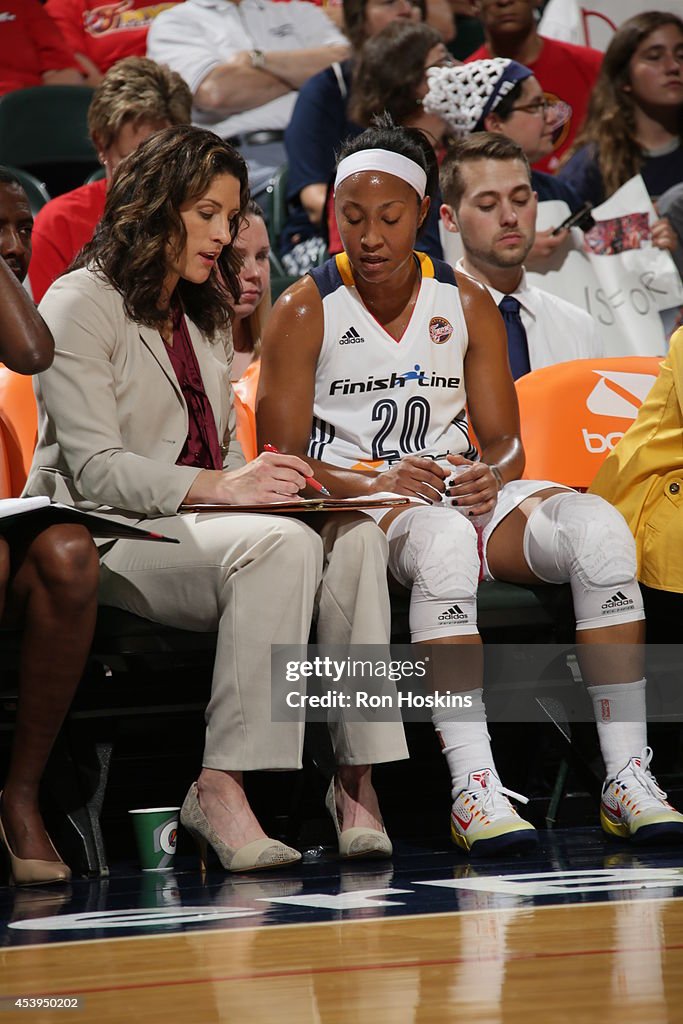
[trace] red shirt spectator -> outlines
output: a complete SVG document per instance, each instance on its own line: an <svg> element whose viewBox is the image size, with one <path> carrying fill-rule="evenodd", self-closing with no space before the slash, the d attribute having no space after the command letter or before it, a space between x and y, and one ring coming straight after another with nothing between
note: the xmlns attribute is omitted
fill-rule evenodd
<svg viewBox="0 0 683 1024"><path fill-rule="evenodd" d="M602 61L602 54L595 50L542 37L538 33L535 17L536 0L478 0L478 16L485 31L486 43L467 58L466 62L494 57L508 58L530 68L549 99L559 99L569 104L573 111L571 120L566 123L553 152L533 166L537 169L553 172L557 169L561 154L567 149L585 119L589 98L595 85Z"/></svg>
<svg viewBox="0 0 683 1024"><path fill-rule="evenodd" d="M66 42L74 53L87 57L102 74L120 59L129 56L144 56L146 52L147 31L154 18L162 11L183 0L170 0L154 3L148 0L48 0L44 8L59 28Z"/></svg>
<svg viewBox="0 0 683 1024"><path fill-rule="evenodd" d="M103 179L66 193L49 203L39 211L35 219L32 238L33 256L29 269L29 280L34 301L38 303L54 280L64 272L81 248L92 238L94 227L102 216L105 205L107 182Z"/></svg>
<svg viewBox="0 0 683 1024"><path fill-rule="evenodd" d="M547 96L564 101L572 107L572 117L564 127L559 141L553 153L533 165L538 169L552 172L557 169L561 155L567 150L585 118L589 99L599 72L603 55L596 50L542 37L542 48L536 60L524 62L532 71ZM485 44L467 58L466 63L501 55L492 53Z"/></svg>
<svg viewBox="0 0 683 1024"><path fill-rule="evenodd" d="M0 0L0 95L19 89L47 84L82 84L83 80L78 70L74 55L64 41L58 29L37 0Z"/></svg>

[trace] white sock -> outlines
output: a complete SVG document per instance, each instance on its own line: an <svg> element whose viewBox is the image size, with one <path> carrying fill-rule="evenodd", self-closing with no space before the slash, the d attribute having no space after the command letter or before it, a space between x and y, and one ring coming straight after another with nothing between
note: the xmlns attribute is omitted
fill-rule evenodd
<svg viewBox="0 0 683 1024"><path fill-rule="evenodd" d="M496 771L487 728L485 707L482 698L482 689L471 690L472 702L471 708L449 709L437 712L431 718L436 730L441 736L443 744L442 752L446 758L452 781L452 797L454 801L460 791L467 785L469 773L486 767Z"/></svg>
<svg viewBox="0 0 683 1024"><path fill-rule="evenodd" d="M644 678L630 683L591 686L587 686L587 692L592 699L600 746L608 777L615 775L625 766L632 757L639 755L647 743L646 704L646 682Z"/></svg>

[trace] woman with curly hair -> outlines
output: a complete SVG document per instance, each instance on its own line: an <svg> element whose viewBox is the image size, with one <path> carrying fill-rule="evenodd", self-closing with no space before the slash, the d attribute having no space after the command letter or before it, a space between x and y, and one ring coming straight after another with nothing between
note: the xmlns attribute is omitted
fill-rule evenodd
<svg viewBox="0 0 683 1024"><path fill-rule="evenodd" d="M651 198L656 198L683 179L683 20L673 14L654 11L640 14L623 23L614 35L606 52L584 125L578 136L570 157L558 176L577 192L582 200L597 205L610 196L634 175L641 173ZM653 241L661 248L675 248L675 235L668 221L662 219L653 230Z"/></svg>
<svg viewBox="0 0 683 1024"><path fill-rule="evenodd" d="M300 853L266 835L247 802L241 773L253 769L286 770L300 768L303 722L272 722L270 683L271 645L306 643L315 602L320 643L364 642L367 629L389 631L384 538L346 516L323 525L320 534L298 520L272 515L183 512L181 507L208 504L253 505L298 497L311 473L305 460L269 452L246 464L236 437L230 375L232 355L229 300L238 301L240 260L234 245L248 201L246 163L232 147L207 130L184 126L167 128L144 143L120 166L108 193L104 214L92 241L81 251L80 266L51 285L40 309L55 338L55 361L38 382L39 438L26 493L46 494L80 508L96 508L114 520L153 521L155 529L182 542L177 546L140 545L123 540L101 547L101 601L174 627L218 633L202 771L184 801L180 819L197 840L204 863L208 843L228 871L272 868L299 860ZM371 783L369 763L406 756L401 725L335 723L333 738L339 766L335 789L338 817L344 820L339 849L348 855L391 853Z"/></svg>

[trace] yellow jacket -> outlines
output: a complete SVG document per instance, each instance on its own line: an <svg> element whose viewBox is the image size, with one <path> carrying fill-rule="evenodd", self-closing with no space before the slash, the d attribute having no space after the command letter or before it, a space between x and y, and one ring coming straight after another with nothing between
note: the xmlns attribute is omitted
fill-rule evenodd
<svg viewBox="0 0 683 1024"><path fill-rule="evenodd" d="M633 424L602 465L589 489L617 507L625 518L636 540L640 581L649 587L683 593L683 328L677 331L671 340L669 353L662 365L660 374Z"/></svg>

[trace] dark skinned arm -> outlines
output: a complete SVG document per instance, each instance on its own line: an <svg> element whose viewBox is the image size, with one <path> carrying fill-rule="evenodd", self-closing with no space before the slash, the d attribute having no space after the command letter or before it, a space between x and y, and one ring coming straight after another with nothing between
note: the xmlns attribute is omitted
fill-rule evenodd
<svg viewBox="0 0 683 1024"><path fill-rule="evenodd" d="M21 374L30 375L43 371L51 365L54 355L54 341L51 333L29 296L2 258L0 258L0 361L4 362L9 369Z"/></svg>
<svg viewBox="0 0 683 1024"><path fill-rule="evenodd" d="M524 469L525 458L521 440L518 402L508 362L506 330L500 313L485 287L464 275L456 272L469 338L464 367L469 418L481 449L481 461L462 473L448 489L459 505L467 506L472 515L481 515L491 511L495 505L499 488L498 476L502 484L520 477ZM463 456L450 456L449 460L454 466L467 464Z"/></svg>
<svg viewBox="0 0 683 1024"><path fill-rule="evenodd" d="M431 496L439 501L448 473L431 460L409 455L384 473L345 470L306 456L311 427L316 369L324 331L323 310L318 291L309 277L292 286L275 305L264 337L257 405L258 447L271 443L281 451L306 458L316 477L336 497L368 496L383 490L411 496ZM465 362L467 391L473 426L483 448L483 460L461 476L450 492L477 515L492 509L499 486L488 464L494 465L504 481L520 476L525 461L519 435L519 419L515 392L508 365L506 336L502 318L484 287L459 274L460 292L469 332L469 347ZM470 464L460 456L449 456L452 465Z"/></svg>
<svg viewBox="0 0 683 1024"><path fill-rule="evenodd" d="M277 302L269 319L262 345L261 368L256 406L258 445L261 451L266 443L274 445L282 452L302 457L312 468L314 476L336 497L368 496L379 474L342 469L306 456L312 422L316 366L321 348L324 330L322 303L317 289L310 277L305 277L285 292ZM309 490L310 497L316 493Z"/></svg>

